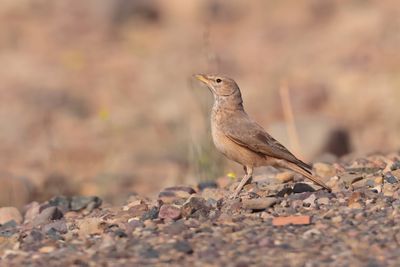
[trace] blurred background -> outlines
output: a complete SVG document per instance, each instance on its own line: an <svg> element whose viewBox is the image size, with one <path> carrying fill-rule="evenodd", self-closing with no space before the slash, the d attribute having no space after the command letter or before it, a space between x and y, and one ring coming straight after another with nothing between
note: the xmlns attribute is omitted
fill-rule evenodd
<svg viewBox="0 0 400 267"><path fill-rule="evenodd" d="M131 192L152 196L165 186L211 180L231 172L242 175L241 166L226 161L213 147L209 130L209 113L213 100L208 90L191 78L194 73L223 73L234 78L241 88L247 112L278 139L306 161L335 161L345 154L362 155L369 153L394 151L400 148L400 52L400 6L396 0L380 1L356 0L269 1L207 0L105 0L99 1L1 0L0 6L0 116L0 204L21 207L29 201L47 199L54 195L97 195L113 203L121 202Z"/></svg>

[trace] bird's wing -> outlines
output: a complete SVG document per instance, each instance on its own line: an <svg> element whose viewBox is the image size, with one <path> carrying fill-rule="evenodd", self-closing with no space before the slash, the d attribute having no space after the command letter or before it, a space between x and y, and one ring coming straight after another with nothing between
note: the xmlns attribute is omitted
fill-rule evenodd
<svg viewBox="0 0 400 267"><path fill-rule="evenodd" d="M291 152L269 134L259 125L253 121L245 114L241 116L232 116L227 123L222 126L222 129L226 136L234 142L255 152L267 156L288 161L296 164L303 169L309 172L312 167L296 158Z"/></svg>

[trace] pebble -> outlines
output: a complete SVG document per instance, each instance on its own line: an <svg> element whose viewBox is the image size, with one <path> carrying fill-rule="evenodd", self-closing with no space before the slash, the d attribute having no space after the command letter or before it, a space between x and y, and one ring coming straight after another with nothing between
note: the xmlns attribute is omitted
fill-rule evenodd
<svg viewBox="0 0 400 267"><path fill-rule="evenodd" d="M55 249L55 247L51 246L43 246L45 247L41 247L39 250L40 253L50 253L54 251Z"/></svg>
<svg viewBox="0 0 400 267"><path fill-rule="evenodd" d="M103 227L102 229L101 225L103 222L102 218L90 217L89 218L85 218L83 219L77 220L76 224L79 229L79 236L84 237L90 235L103 233Z"/></svg>
<svg viewBox="0 0 400 267"><path fill-rule="evenodd" d="M345 174L341 174L339 177L344 183L347 187L356 182L363 179L363 175L361 174L343 173Z"/></svg>
<svg viewBox="0 0 400 267"><path fill-rule="evenodd" d="M177 241L173 246L177 251L182 252L186 254L192 254L193 252L193 250L189 242L185 241Z"/></svg>
<svg viewBox="0 0 400 267"><path fill-rule="evenodd" d="M294 185L293 189L293 193L300 193L309 192L313 192L315 191L313 187L305 183L298 183Z"/></svg>
<svg viewBox="0 0 400 267"><path fill-rule="evenodd" d="M204 198L198 197L194 197L192 196L186 201L182 207L182 215L185 217L193 216L194 214L194 217L207 217L211 209L211 208L207 203L207 202Z"/></svg>
<svg viewBox="0 0 400 267"><path fill-rule="evenodd" d="M197 192L192 188L187 186L172 186L174 187L169 187L164 189L164 191L182 192L185 192L189 194L193 194Z"/></svg>
<svg viewBox="0 0 400 267"><path fill-rule="evenodd" d="M324 197L317 199L317 203L320 205L328 205L330 201L329 198L325 197Z"/></svg>
<svg viewBox="0 0 400 267"><path fill-rule="evenodd" d="M315 172L316 175L321 177L324 178L328 178L336 175L336 171L334 167L332 165L324 163L318 162L313 164L313 168Z"/></svg>
<svg viewBox="0 0 400 267"><path fill-rule="evenodd" d="M18 224L22 223L22 221L23 219L21 214L17 208L13 207L1 207L0 210L0 224L4 224L10 221L14 221Z"/></svg>
<svg viewBox="0 0 400 267"><path fill-rule="evenodd" d="M293 180L294 178L294 173L292 172L282 172L277 174L276 174L275 178L283 183L286 183Z"/></svg>
<svg viewBox="0 0 400 267"><path fill-rule="evenodd" d="M272 221L272 224L275 226L283 226L292 224L295 225L307 225L311 223L311 217L306 215L300 215L298 216L290 216L274 217Z"/></svg>
<svg viewBox="0 0 400 267"><path fill-rule="evenodd" d="M102 202L102 201L99 197L95 196L88 196L90 197L84 196L74 196L71 198L70 205L70 210L73 211L79 211L83 209L87 209L89 213L90 212L95 209L101 206Z"/></svg>
<svg viewBox="0 0 400 267"><path fill-rule="evenodd" d="M37 226L48 223L49 222L54 220L58 220L62 218L63 218L63 214L57 207L53 206L49 207L48 207L41 211L39 215L38 215L32 220L32 224L33 226Z"/></svg>
<svg viewBox="0 0 400 267"><path fill-rule="evenodd" d="M336 216L334 217L330 220L334 223L338 223L342 222L343 218L340 216Z"/></svg>
<svg viewBox="0 0 400 267"><path fill-rule="evenodd" d="M129 208L128 211L132 217L140 217L144 215L148 210L148 205L146 204L138 204L140 205L136 205Z"/></svg>
<svg viewBox="0 0 400 267"><path fill-rule="evenodd" d="M203 181L205 182L200 182L197 187L198 187L199 190L202 191L207 188L217 188L218 186L218 184L214 181Z"/></svg>
<svg viewBox="0 0 400 267"><path fill-rule="evenodd" d="M267 198L247 199L243 199L242 202L242 207L246 209L250 209L252 210L259 211L264 210L274 205L277 201L277 199L273 197L269 197Z"/></svg>
<svg viewBox="0 0 400 267"><path fill-rule="evenodd" d="M29 204L25 207L26 212L25 213L24 219L24 223L28 223L30 222L39 215L40 210L40 206L38 202L33 202Z"/></svg>
<svg viewBox="0 0 400 267"><path fill-rule="evenodd" d="M384 179L387 183L394 184L398 182L397 178L390 172L389 172L384 175Z"/></svg>
<svg viewBox="0 0 400 267"><path fill-rule="evenodd" d="M358 192L353 192L349 198L348 203L348 207L356 209L358 209L362 208L361 203L360 204L362 196L363 197L362 193Z"/></svg>
<svg viewBox="0 0 400 267"><path fill-rule="evenodd" d="M193 188L184 186L176 186L174 187L170 187L166 188L162 191L159 193L158 198L160 200L164 203L169 204L183 204L191 195L196 193L196 192Z"/></svg>
<svg viewBox="0 0 400 267"><path fill-rule="evenodd" d="M181 209L178 207L173 205L165 204L161 206L158 216L160 217L158 218L165 219L176 220L180 218L182 214L181 213Z"/></svg>
<svg viewBox="0 0 400 267"><path fill-rule="evenodd" d="M316 196L315 194L311 194L309 197L303 200L303 206L307 207L311 207L312 208L316 206L315 202L316 200Z"/></svg>
<svg viewBox="0 0 400 267"><path fill-rule="evenodd" d="M157 207L152 207L151 209L143 213L142 218L141 216L141 221L152 220L156 219L157 217L158 219L159 212L159 208Z"/></svg>

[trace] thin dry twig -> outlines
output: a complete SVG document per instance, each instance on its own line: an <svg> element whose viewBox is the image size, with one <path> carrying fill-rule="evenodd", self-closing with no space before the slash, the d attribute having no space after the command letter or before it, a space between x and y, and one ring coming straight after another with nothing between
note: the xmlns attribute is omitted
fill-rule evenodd
<svg viewBox="0 0 400 267"><path fill-rule="evenodd" d="M300 157L303 157L299 140L297 128L295 123L294 112L293 114L292 104L290 99L290 95L289 88L286 81L283 81L279 89L281 100L282 107L287 128L287 130L289 141L290 146L294 153Z"/></svg>

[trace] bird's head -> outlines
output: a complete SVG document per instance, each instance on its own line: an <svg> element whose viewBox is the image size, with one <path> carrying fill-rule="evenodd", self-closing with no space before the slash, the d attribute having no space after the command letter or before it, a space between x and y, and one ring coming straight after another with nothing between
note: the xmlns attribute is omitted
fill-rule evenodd
<svg viewBox="0 0 400 267"><path fill-rule="evenodd" d="M208 74L195 74L194 77L204 83L210 90L214 95L216 99L220 97L228 97L238 93L240 94L240 91L238 86L234 80L225 76Z"/></svg>

